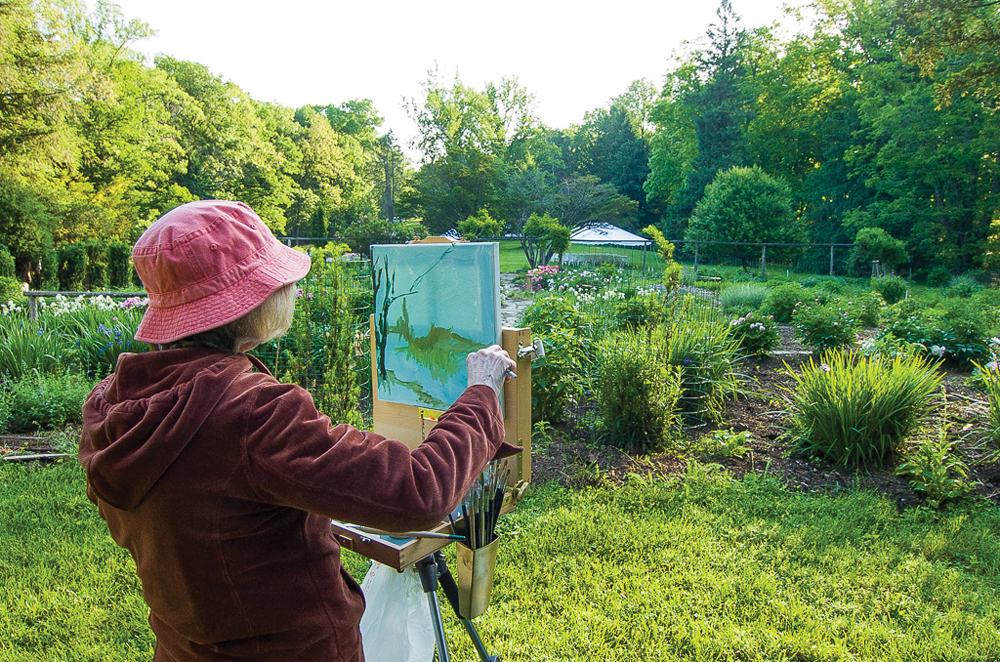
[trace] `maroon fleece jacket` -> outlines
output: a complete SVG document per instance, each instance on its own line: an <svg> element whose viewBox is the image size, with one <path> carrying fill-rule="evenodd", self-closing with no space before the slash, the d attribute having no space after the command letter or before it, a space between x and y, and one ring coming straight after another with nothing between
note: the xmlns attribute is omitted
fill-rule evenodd
<svg viewBox="0 0 1000 662"><path fill-rule="evenodd" d="M358 625L365 605L359 586L341 566L339 545L331 534L330 519L398 531L434 526L450 513L489 459L518 450L503 442L503 425L496 395L489 386L470 387L440 419L423 444L411 452L404 444L344 425L335 425L316 409L309 393L296 386L278 383L263 366L244 355L228 355L197 347L121 356L114 374L96 386L86 401L79 458L86 470L88 496L98 507L115 541L133 554L157 644L154 661L196 661L246 659L274 662L363 660Z"/></svg>

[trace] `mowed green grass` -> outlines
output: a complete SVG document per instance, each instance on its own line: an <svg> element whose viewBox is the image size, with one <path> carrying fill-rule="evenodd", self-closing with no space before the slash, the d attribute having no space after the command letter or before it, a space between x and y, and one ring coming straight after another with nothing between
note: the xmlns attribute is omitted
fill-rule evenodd
<svg viewBox="0 0 1000 662"><path fill-rule="evenodd" d="M508 662L551 660L987 660L1000 658L1000 517L993 506L981 505L941 514L915 508L901 512L884 498L856 491L824 496L793 493L771 481L754 477L737 483L725 475L696 468L682 482L632 480L626 487L571 491L551 485L535 487L531 496L502 521L503 534L492 605L475 623L490 650ZM129 554L115 547L84 493L83 473L72 461L49 467L0 466L0 600L0 661L151 660L153 642ZM453 661L479 659L442 597ZM348 569L361 579L367 560L345 552Z"/></svg>

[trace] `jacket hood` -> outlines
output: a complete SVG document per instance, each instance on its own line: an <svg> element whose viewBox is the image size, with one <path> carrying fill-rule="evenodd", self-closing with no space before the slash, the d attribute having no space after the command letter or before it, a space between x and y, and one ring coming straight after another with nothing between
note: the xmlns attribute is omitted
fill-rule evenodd
<svg viewBox="0 0 1000 662"><path fill-rule="evenodd" d="M250 370L250 361L244 355L228 355L202 348L183 348L140 354L122 354L114 374L97 385L87 398L83 408L84 425L79 450L79 458L86 471L89 497L98 497L115 508L128 510L139 505L156 483L186 448L235 379L241 374Z"/></svg>

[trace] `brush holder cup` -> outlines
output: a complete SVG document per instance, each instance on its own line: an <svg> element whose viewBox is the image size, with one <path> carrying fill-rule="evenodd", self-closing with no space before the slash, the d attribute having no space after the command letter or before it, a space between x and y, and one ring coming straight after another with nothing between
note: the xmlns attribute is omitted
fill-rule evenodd
<svg viewBox="0 0 1000 662"><path fill-rule="evenodd" d="M462 543L457 543L457 580L459 604L458 614L461 618L468 619L476 618L485 612L490 601L500 537L498 536L488 545L474 550Z"/></svg>

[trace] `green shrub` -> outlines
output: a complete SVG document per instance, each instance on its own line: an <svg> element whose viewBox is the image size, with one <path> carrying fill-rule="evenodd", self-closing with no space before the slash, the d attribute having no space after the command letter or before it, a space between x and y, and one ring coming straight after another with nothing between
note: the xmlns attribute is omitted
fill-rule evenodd
<svg viewBox="0 0 1000 662"><path fill-rule="evenodd" d="M532 419L556 423L564 422L566 408L575 403L585 390L586 366L590 359L587 339L584 333L586 317L576 309L568 299L556 296L549 296L534 301L522 315L521 325L531 328L533 336L540 338L545 345L545 355L532 363Z"/></svg>
<svg viewBox="0 0 1000 662"><path fill-rule="evenodd" d="M9 413L9 429L13 432L18 432L58 428L71 423L79 423L82 419L82 404L93 386L93 382L75 373L52 374L36 371L29 371L21 377L6 384Z"/></svg>
<svg viewBox="0 0 1000 662"><path fill-rule="evenodd" d="M735 319L730 322L733 337L738 339L740 350L744 355L762 357L769 355L771 351L779 345L780 337L773 316L764 316L747 313L746 315Z"/></svg>
<svg viewBox="0 0 1000 662"><path fill-rule="evenodd" d="M8 431L11 416L10 403L9 404L10 396L8 390L7 384L4 378L0 377L0 384L3 388L0 391L0 434L4 433Z"/></svg>
<svg viewBox="0 0 1000 662"><path fill-rule="evenodd" d="M648 331L624 331L607 336L598 345L598 374L596 390L605 427L611 434L614 445L643 452L650 451L663 447L670 437L677 420L676 406L680 390L679 369L666 363L667 339L662 327Z"/></svg>
<svg viewBox="0 0 1000 662"><path fill-rule="evenodd" d="M905 280L898 276L890 275L872 279L871 284L873 289L879 293L887 304L892 305L905 298L907 290Z"/></svg>
<svg viewBox="0 0 1000 662"><path fill-rule="evenodd" d="M85 242L84 244L87 255L87 264L85 280L85 285L89 291L100 291L106 289L107 285L107 240L96 239Z"/></svg>
<svg viewBox="0 0 1000 662"><path fill-rule="evenodd" d="M108 243L106 252L107 258L108 285L114 289L126 289L130 287L131 281L131 249L129 245L116 239Z"/></svg>
<svg viewBox="0 0 1000 662"><path fill-rule="evenodd" d="M20 280L14 277L0 276L0 304L4 304L11 302L18 304L23 304L27 300L24 295Z"/></svg>
<svg viewBox="0 0 1000 662"><path fill-rule="evenodd" d="M661 296L654 294L644 295L640 294L617 302L614 315L617 329L636 329L652 324L658 324L662 321L664 313L664 302Z"/></svg>
<svg viewBox="0 0 1000 662"><path fill-rule="evenodd" d="M79 291L83 289L83 285L87 270L87 253L86 246L81 243L68 243L58 246L58 279L60 291Z"/></svg>
<svg viewBox="0 0 1000 662"><path fill-rule="evenodd" d="M974 277L967 275L962 275L951 278L945 291L945 297L968 298L972 297L975 293L984 289L982 284L977 281Z"/></svg>
<svg viewBox="0 0 1000 662"><path fill-rule="evenodd" d="M846 346L852 344L855 339L855 321L848 313L835 304L820 305L813 302L807 302L796 307L793 317L793 323L804 343L820 350L827 350Z"/></svg>
<svg viewBox="0 0 1000 662"><path fill-rule="evenodd" d="M768 315L772 315L778 323L787 323L791 322L796 305L806 297L806 293L798 283L785 282L771 289L764 302L762 312Z"/></svg>
<svg viewBox="0 0 1000 662"><path fill-rule="evenodd" d="M926 273L925 282L928 287L945 287L950 281L952 277L950 270L942 266L935 266Z"/></svg>
<svg viewBox="0 0 1000 662"><path fill-rule="evenodd" d="M811 359L793 376L796 382L790 401L791 417L791 434L798 449L837 464L858 465L868 463L880 466L892 458L905 438L914 431L929 408L941 378L927 358L899 356L889 359L881 356L865 357L851 352L827 351L818 365Z"/></svg>
<svg viewBox="0 0 1000 662"><path fill-rule="evenodd" d="M968 468L955 449L958 439L949 440L947 436L947 425L942 425L937 436L931 436L918 440L906 454L904 461L896 468L896 474L907 478L913 488L924 495L930 507L937 509L946 503L958 500L972 493L973 487L968 481Z"/></svg>
<svg viewBox="0 0 1000 662"><path fill-rule="evenodd" d="M748 445L752 438L751 432L745 430L737 433L730 429L720 429L712 432L712 434L699 440L701 447L707 454L731 458L743 458L752 448Z"/></svg>
<svg viewBox="0 0 1000 662"><path fill-rule="evenodd" d="M720 303L724 311L745 310L758 310L768 296L770 289L764 283L744 283L746 284L733 285L722 288L720 292Z"/></svg>
<svg viewBox="0 0 1000 662"><path fill-rule="evenodd" d="M15 265L15 261L6 246L0 243L0 278L15 278L16 274Z"/></svg>

